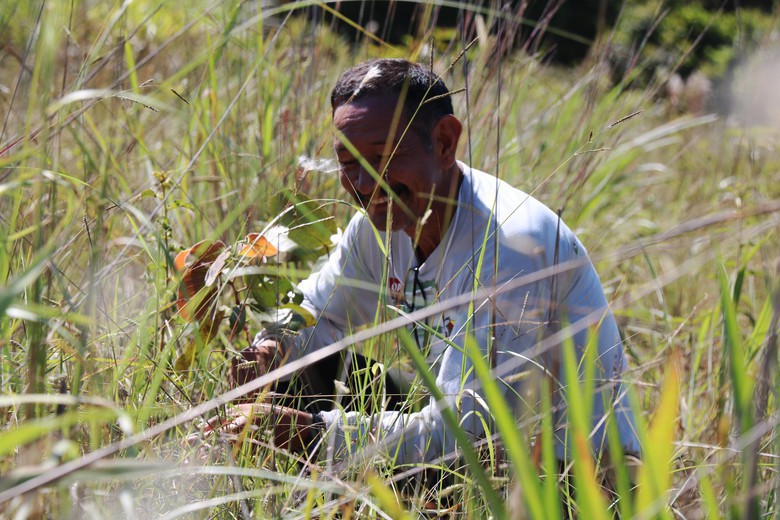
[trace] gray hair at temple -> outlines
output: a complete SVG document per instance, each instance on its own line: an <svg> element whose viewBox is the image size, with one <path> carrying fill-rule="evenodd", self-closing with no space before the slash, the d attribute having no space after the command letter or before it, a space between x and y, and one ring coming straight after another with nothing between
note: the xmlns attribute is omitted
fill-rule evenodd
<svg viewBox="0 0 780 520"><path fill-rule="evenodd" d="M341 105L358 100L389 95L399 96L404 95L405 115L410 118L414 117L412 127L427 140L435 124L442 116L454 113L450 93L444 82L425 66L402 59L373 59L356 65L342 73L331 93L331 105L333 112Z"/></svg>

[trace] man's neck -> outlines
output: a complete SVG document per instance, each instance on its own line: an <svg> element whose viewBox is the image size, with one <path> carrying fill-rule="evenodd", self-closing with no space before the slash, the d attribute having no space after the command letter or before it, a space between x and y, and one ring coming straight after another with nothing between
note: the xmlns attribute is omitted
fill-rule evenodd
<svg viewBox="0 0 780 520"><path fill-rule="evenodd" d="M413 240L418 237L415 246L415 254L417 261L421 264L431 255L441 242L451 224L458 205L458 196L463 177L463 173L457 163L453 167L452 175L456 178L450 185L449 193L443 194L436 197L431 205L431 214L423 224L420 230L414 230L414 234L409 233Z"/></svg>

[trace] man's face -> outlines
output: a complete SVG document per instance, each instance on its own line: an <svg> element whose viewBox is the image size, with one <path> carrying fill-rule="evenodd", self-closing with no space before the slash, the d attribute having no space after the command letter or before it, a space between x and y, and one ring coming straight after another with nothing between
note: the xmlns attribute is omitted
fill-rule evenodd
<svg viewBox="0 0 780 520"><path fill-rule="evenodd" d="M388 230L388 212L391 211L389 228L393 231L404 230L412 236L418 221L432 205L432 200L450 194L450 185L453 181L451 173L444 170L431 142L427 142L416 130L411 128L401 137L409 121L404 114L393 126L397 99L391 96L381 97L371 97L339 106L334 113L333 119L335 127L359 154L353 154L337 135L334 145L340 168L340 181L344 187L366 211L373 224L380 230ZM359 163L359 155L381 175L384 171L385 186L378 182L377 177ZM388 135L394 126L394 135Z"/></svg>

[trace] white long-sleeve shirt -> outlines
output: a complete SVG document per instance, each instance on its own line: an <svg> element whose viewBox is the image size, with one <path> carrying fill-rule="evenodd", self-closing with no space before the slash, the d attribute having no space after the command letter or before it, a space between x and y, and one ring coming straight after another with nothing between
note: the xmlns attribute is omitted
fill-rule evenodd
<svg viewBox="0 0 780 520"><path fill-rule="evenodd" d="M525 370L564 384L560 336L572 336L579 357L596 327L598 336L596 388L604 388L594 401L592 443L597 450L605 445L605 410L616 419L622 444L630 452L640 452L632 417L619 380L626 366L621 340L598 277L580 241L555 213L532 197L494 177L458 163L464 173L454 217L441 243L422 264L417 263L411 238L403 232L387 233L375 231L365 215L358 213L350 221L339 244L322 269L298 285L304 296L304 306L318 318L318 324L297 338L290 353L292 359L333 343L355 327L376 322L378 316L393 317L417 308L482 290L473 305L461 304L425 321L439 334L431 337L428 359L446 403L455 410L463 428L475 440L485 436L489 415L468 355L462 351L467 334L475 339L519 419L541 411L537 401L529 401L524 382L540 380L521 376ZM396 464L430 461L455 450L455 436L447 432L438 404L432 400L417 414L389 411L373 416L336 409L322 413L336 450L328 455L338 459L361 448L370 439L384 444L385 453L396 458ZM555 411L557 456L566 459L565 405ZM542 272L539 280L526 284L521 280ZM560 406L560 394L552 400ZM418 337L425 337L421 328L417 330Z"/></svg>

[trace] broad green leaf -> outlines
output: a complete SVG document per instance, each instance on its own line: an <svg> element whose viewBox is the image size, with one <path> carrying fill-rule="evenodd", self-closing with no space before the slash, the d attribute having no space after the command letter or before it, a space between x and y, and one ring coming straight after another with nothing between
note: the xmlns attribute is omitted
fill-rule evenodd
<svg viewBox="0 0 780 520"><path fill-rule="evenodd" d="M255 310L262 312L297 301L300 302L302 297L298 296L300 293L289 279L284 277L264 274L266 275L255 275L247 277L246 283L249 288L251 296L255 301L249 305Z"/></svg>
<svg viewBox="0 0 780 520"><path fill-rule="evenodd" d="M299 246L300 251L295 252L296 256L318 256L325 250L331 246L331 236L335 234L337 230L336 221L324 202L319 200L312 200L300 193L296 193L291 190L283 190L273 200L277 201L276 213L282 213L278 222L289 229L287 236Z"/></svg>

